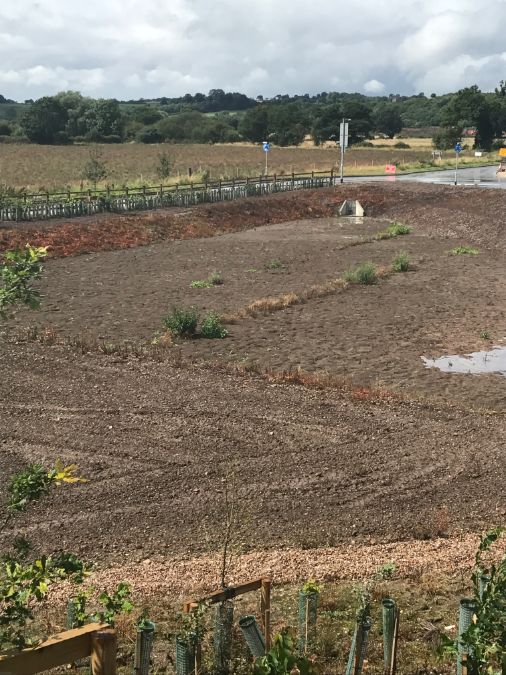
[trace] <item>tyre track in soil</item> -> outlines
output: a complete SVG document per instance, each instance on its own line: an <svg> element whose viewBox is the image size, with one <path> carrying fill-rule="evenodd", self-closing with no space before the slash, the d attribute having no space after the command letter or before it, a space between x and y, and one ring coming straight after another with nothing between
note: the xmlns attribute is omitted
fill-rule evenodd
<svg viewBox="0 0 506 675"><path fill-rule="evenodd" d="M223 481L225 477L241 508L239 538L247 548L336 545L354 539L358 541L409 539L435 527L438 512L447 512L450 532L473 532L505 519L506 503L502 488L505 475L503 458L504 418L415 403L362 404L341 398L337 392L309 390L299 386L285 386L196 368L176 369L166 364L142 362L117 363L106 356L80 356L60 348L32 344L2 345L0 350L1 439L0 472L4 476L30 460L76 462L90 483L59 490L16 522L18 531L29 533L34 542L52 551L63 546L107 563L164 555L191 555L219 546L223 514ZM27 376L26 363L35 369L37 390Z"/></svg>

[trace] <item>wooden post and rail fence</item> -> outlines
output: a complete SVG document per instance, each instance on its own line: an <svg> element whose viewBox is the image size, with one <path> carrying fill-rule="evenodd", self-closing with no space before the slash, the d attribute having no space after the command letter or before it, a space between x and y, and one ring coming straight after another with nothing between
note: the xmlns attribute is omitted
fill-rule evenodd
<svg viewBox="0 0 506 675"><path fill-rule="evenodd" d="M0 675L34 675L50 669L73 663L82 658L90 657L91 675L116 675L117 641L115 630L107 624L92 623L84 626L57 634L36 647L23 650L19 652L0 656ZM267 578L260 578L242 584L225 588L198 599L189 600L183 604L183 611L187 614L203 602L214 604L257 590L261 590L261 618L265 639L266 648L270 649L271 580Z"/></svg>
<svg viewBox="0 0 506 675"><path fill-rule="evenodd" d="M327 171L264 176L196 183L192 182L176 185L143 186L138 188L109 188L102 190L94 190L34 193L22 193L0 196L0 222L9 222L42 220L56 218L68 218L101 213L122 213L171 207L183 207L206 203L225 201L280 192L333 186L337 184L338 178L333 169Z"/></svg>
<svg viewBox="0 0 506 675"><path fill-rule="evenodd" d="M199 606L202 603L215 604L226 601L253 591L260 590L261 594L260 600L262 604L260 608L262 628L263 628L266 650L269 650L271 645L271 629L270 625L271 607L271 586L272 582L270 578L260 578L238 585L224 588L203 597L186 601L183 605L183 612L188 613Z"/></svg>
<svg viewBox="0 0 506 675"><path fill-rule="evenodd" d="M90 657L92 675L116 675L117 639L115 630L107 624L91 623L79 628L66 631L52 637L38 646L10 655L0 656L0 675L34 675L53 668L66 665L74 662L81 658Z"/></svg>

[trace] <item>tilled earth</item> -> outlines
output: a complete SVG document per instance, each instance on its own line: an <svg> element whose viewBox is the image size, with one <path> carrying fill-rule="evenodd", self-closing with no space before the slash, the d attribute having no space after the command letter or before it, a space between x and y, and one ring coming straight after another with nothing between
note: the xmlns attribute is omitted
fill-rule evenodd
<svg viewBox="0 0 506 675"><path fill-rule="evenodd" d="M312 391L299 386L283 386L208 370L175 368L163 363L117 362L106 356L79 356L62 348L30 344L1 352L2 387L1 469L3 475L31 461L48 461L59 456L66 463L76 462L90 483L61 489L16 521L18 529L49 550L68 548L102 561L119 562L132 555L140 559L157 553L186 556L219 546L224 530L226 493L234 501L244 548L335 545L355 539L372 541L430 537L444 532L475 531L503 519L506 512L504 492L504 417L413 403L356 403L330 391Z"/></svg>
<svg viewBox="0 0 506 675"><path fill-rule="evenodd" d="M193 210L187 217L199 228L207 215L211 233L229 231L221 237L154 243L145 247L48 261L42 285L44 309L36 315L23 312L10 325L15 331L36 321L65 335L91 334L102 339L149 340L172 304L185 303L230 314L257 297L296 292L337 277L354 264L368 260L387 266L399 249L407 249L415 264L412 272L387 278L375 287L351 289L270 314L244 319L230 326L230 336L221 341L193 341L182 346L183 361L152 362L91 353L83 355L67 347L14 341L11 332L0 341L0 470L3 477L31 461L77 463L89 483L62 488L18 519L15 528L48 550L67 548L110 565L160 556L185 558L221 547L227 500L232 502L238 526L235 542L242 550L298 546L302 548L435 537L440 534L473 533L504 520L506 513L504 448L504 378L444 375L424 369L419 358L484 347L479 334L486 329L499 341L506 334L504 272L504 194L475 190L390 185L347 188L374 213L364 224L345 223L329 217L343 193L323 190L289 196L292 219L306 198L321 220L265 225L269 218L279 223L284 195L248 202L242 223L239 203ZM400 399L361 402L336 390L274 384L255 376L238 376L210 364L217 360L277 369L323 370L362 385L378 385L403 395ZM411 223L415 230L407 237L371 243L366 240L395 217ZM215 269L223 274L224 285L209 289L190 289L191 280L204 278ZM470 258L447 256L448 248L463 244L480 246L480 255ZM190 364L194 357L208 366Z"/></svg>

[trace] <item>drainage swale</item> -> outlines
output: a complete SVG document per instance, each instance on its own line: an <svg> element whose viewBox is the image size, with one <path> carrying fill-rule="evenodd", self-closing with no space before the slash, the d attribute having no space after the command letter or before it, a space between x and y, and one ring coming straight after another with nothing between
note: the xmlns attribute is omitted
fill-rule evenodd
<svg viewBox="0 0 506 675"><path fill-rule="evenodd" d="M499 374L506 377L506 347L495 347L491 350L487 351L474 352L467 355L456 355L446 356L435 359L421 357L427 368L437 368L444 372L466 374Z"/></svg>

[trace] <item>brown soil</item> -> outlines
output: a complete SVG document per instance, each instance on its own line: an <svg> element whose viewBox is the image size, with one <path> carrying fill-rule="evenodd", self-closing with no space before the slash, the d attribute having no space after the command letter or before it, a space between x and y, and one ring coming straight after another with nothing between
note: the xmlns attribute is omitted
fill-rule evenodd
<svg viewBox="0 0 506 675"><path fill-rule="evenodd" d="M50 551L64 547L109 564L161 556L186 558L221 546L225 485L237 501L240 550L291 547L342 546L351 540L369 543L475 532L504 520L504 378L445 375L425 369L419 357L482 348L481 331L488 329L495 341L506 335L504 272L504 232L497 216L505 206L503 193L427 186L353 186L345 194L361 198L374 216L361 225L329 218L264 226L266 220L279 221L283 213L329 215L344 193L324 190L196 209L184 217L201 226L207 213L208 234L229 230L221 237L158 242L144 247L48 261L42 285L43 309L38 313L21 312L9 325L15 331L37 321L67 335L91 334L107 340L149 340L172 304L188 304L232 314L254 299L304 290L340 276L346 269L367 259L386 266L400 248L409 251L415 264L412 272L392 276L371 287L353 287L276 312L243 319L229 326L230 336L221 341L195 340L182 345L183 360L177 367L170 356L164 363L78 353L66 347L14 342L11 330L0 343L2 413L0 470L3 477L30 461L75 461L90 483L60 490L16 521L16 528ZM403 395L397 400L358 402L337 390L281 385L253 376L238 377L221 368L189 364L193 360L258 364L259 368L323 370L362 386L378 385ZM370 243L369 238L394 218L410 222L415 230L408 236ZM206 278L214 269L222 273L224 284L210 289L191 289L191 280ZM473 243L482 249L476 257L448 257L449 247ZM280 260L282 268L267 269L271 260Z"/></svg>

